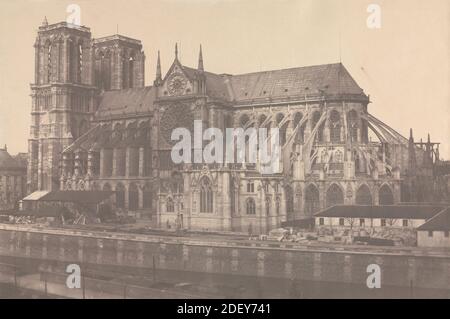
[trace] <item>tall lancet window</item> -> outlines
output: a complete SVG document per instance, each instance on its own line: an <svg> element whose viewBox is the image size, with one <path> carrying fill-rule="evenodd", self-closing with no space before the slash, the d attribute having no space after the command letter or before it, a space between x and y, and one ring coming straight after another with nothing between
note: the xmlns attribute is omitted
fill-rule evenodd
<svg viewBox="0 0 450 319"><path fill-rule="evenodd" d="M200 212L205 213L212 213L213 211L213 195L212 188L210 182L208 178L205 177L201 179L200 186Z"/></svg>
<svg viewBox="0 0 450 319"><path fill-rule="evenodd" d="M48 44L47 53L47 76L46 83L50 83L52 79L52 45L50 44Z"/></svg>
<svg viewBox="0 0 450 319"><path fill-rule="evenodd" d="M315 111L312 118L312 124L311 128L313 131L318 124L321 117L321 113L319 111ZM315 141L318 142L323 142L323 128L324 124L322 121L322 124L317 129L315 137Z"/></svg>
<svg viewBox="0 0 450 319"><path fill-rule="evenodd" d="M77 45L77 57L76 55L77 61L77 79L78 83L82 83L83 62L82 55L83 57L83 46L81 40Z"/></svg>
<svg viewBox="0 0 450 319"><path fill-rule="evenodd" d="M129 76L128 83L129 87L132 88L134 84L134 69L135 59L134 54L132 54L129 59L129 67L128 78Z"/></svg>
<svg viewBox="0 0 450 319"><path fill-rule="evenodd" d="M303 144L304 142L304 138L305 122L301 127L297 128L297 127L300 123L303 117L303 114L299 112L297 113L296 113L294 117L293 128L296 129L297 129L297 131L295 139L297 143L299 143Z"/></svg>
<svg viewBox="0 0 450 319"><path fill-rule="evenodd" d="M358 138L358 129L357 114L355 110L351 110L348 114L347 118L348 124L348 128L350 136L351 141L353 142L357 142Z"/></svg>
<svg viewBox="0 0 450 319"><path fill-rule="evenodd" d="M128 66L127 59L125 55L122 58L122 88L125 89L127 88L127 79L128 81L126 74L127 74Z"/></svg>
<svg viewBox="0 0 450 319"><path fill-rule="evenodd" d="M169 212L173 212L175 211L174 206L174 202L172 198L170 197L168 197L166 203L166 211Z"/></svg>
<svg viewBox="0 0 450 319"><path fill-rule="evenodd" d="M112 89L111 88L111 53L108 49L104 54L102 54L101 66L102 74L102 81L103 89L108 90Z"/></svg>
<svg viewBox="0 0 450 319"><path fill-rule="evenodd" d="M78 46L75 39L69 37L68 41L68 45L69 65L69 78L70 82L75 83L77 83L78 79L79 67L79 59Z"/></svg>
<svg viewBox="0 0 450 319"><path fill-rule="evenodd" d="M341 135L341 131L340 114L335 110L334 109L331 113L330 118L330 141L333 142L340 142L341 138L340 133Z"/></svg>
<svg viewBox="0 0 450 319"><path fill-rule="evenodd" d="M246 211L247 215L255 215L256 213L255 202L253 198L248 198L246 202Z"/></svg>

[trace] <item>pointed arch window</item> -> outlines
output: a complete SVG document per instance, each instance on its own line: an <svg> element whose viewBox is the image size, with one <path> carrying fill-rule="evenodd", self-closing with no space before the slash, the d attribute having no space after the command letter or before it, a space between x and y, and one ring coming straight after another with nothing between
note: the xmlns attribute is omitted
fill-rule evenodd
<svg viewBox="0 0 450 319"><path fill-rule="evenodd" d="M333 158L333 162L336 163L342 163L343 161L343 153L339 150L338 150L334 153Z"/></svg>
<svg viewBox="0 0 450 319"><path fill-rule="evenodd" d="M131 183L129 186L128 196L129 196L128 204L129 210L134 211L138 210L139 204L139 193L137 185L135 183Z"/></svg>
<svg viewBox="0 0 450 319"><path fill-rule="evenodd" d="M289 220L293 220L294 206L294 200L293 191L291 187L290 186L286 186L285 189L285 195L286 207L286 211L287 219Z"/></svg>
<svg viewBox="0 0 450 319"><path fill-rule="evenodd" d="M355 201L357 205L372 205L372 198L370 190L367 185L366 186L365 184L360 187L359 188L356 193L356 197Z"/></svg>
<svg viewBox="0 0 450 319"><path fill-rule="evenodd" d="M304 143L304 138L305 122L302 126L297 129L296 137L295 138L297 143ZM296 129L303 117L303 114L299 112L297 113L296 113L294 117L293 128Z"/></svg>
<svg viewBox="0 0 450 319"><path fill-rule="evenodd" d="M246 211L247 215L255 215L256 213L255 202L253 198L248 198L246 202Z"/></svg>
<svg viewBox="0 0 450 319"><path fill-rule="evenodd" d="M201 181L200 186L200 212L205 213L212 213L213 211L213 193L212 189L211 184L208 178L204 177Z"/></svg>
<svg viewBox="0 0 450 319"><path fill-rule="evenodd" d="M266 121L267 117L263 114L259 116L258 122L258 126L260 126Z"/></svg>
<svg viewBox="0 0 450 319"><path fill-rule="evenodd" d="M286 140L286 125L280 126L281 122L284 120L284 116L282 113L278 113L276 117L277 125L279 129L279 137L280 145L282 146L285 144Z"/></svg>
<svg viewBox="0 0 450 319"><path fill-rule="evenodd" d="M323 129L324 123L322 123L318 128L316 132L315 139L316 142L323 142ZM321 113L318 111L317 111L313 113L312 125L311 129L314 130L319 121L321 117Z"/></svg>
<svg viewBox="0 0 450 319"><path fill-rule="evenodd" d="M171 213L174 212L174 202L172 198L170 197L168 197L166 201L166 211Z"/></svg>
<svg viewBox="0 0 450 319"><path fill-rule="evenodd" d="M323 149L321 153L321 163L327 163L328 161L328 151L325 149Z"/></svg>
<svg viewBox="0 0 450 319"><path fill-rule="evenodd" d="M250 119L248 115L247 114L243 114L240 118L239 122L240 122L241 127L246 127L244 126L248 123Z"/></svg>
<svg viewBox="0 0 450 319"><path fill-rule="evenodd" d="M83 62L82 55L83 57L83 43L80 41L77 45L77 67L77 81L78 83L82 83Z"/></svg>
<svg viewBox="0 0 450 319"><path fill-rule="evenodd" d="M329 207L342 204L344 203L344 196L342 190L337 184L332 184L327 191L326 196L326 206Z"/></svg>
<svg viewBox="0 0 450 319"><path fill-rule="evenodd" d="M393 195L391 188L387 185L386 184L382 186L379 191L379 204L382 205L390 205L394 204L394 200Z"/></svg>
<svg viewBox="0 0 450 319"><path fill-rule="evenodd" d="M330 141L335 143L340 142L341 138L340 133L341 135L341 131L340 114L335 110L334 109L331 113L330 118Z"/></svg>
<svg viewBox="0 0 450 319"><path fill-rule="evenodd" d="M105 53L101 52L100 59L100 72L99 77L101 88L105 90L110 90L111 88L111 53L108 49Z"/></svg>
<svg viewBox="0 0 450 319"><path fill-rule="evenodd" d="M53 47L49 42L47 50L47 76L46 83L50 83L52 79L52 47Z"/></svg>
<svg viewBox="0 0 450 319"><path fill-rule="evenodd" d="M351 110L348 114L348 128L350 135L351 141L353 142L357 142L358 138L358 127L357 114L355 110Z"/></svg>
<svg viewBox="0 0 450 319"><path fill-rule="evenodd" d="M125 53L123 53L122 58L122 78L121 76L122 84L122 89L126 89L129 88L128 82L129 78L128 74L129 70L129 56Z"/></svg>
<svg viewBox="0 0 450 319"><path fill-rule="evenodd" d="M309 185L305 192L305 210L306 216L311 217L317 212L319 211L320 207L319 190L313 185Z"/></svg>
<svg viewBox="0 0 450 319"><path fill-rule="evenodd" d="M266 216L269 216L270 215L271 207L271 200L270 196L266 196L265 200L266 206Z"/></svg>
<svg viewBox="0 0 450 319"><path fill-rule="evenodd" d="M234 216L236 212L236 206L235 187L235 183L234 178L231 177L230 180L230 206L232 216Z"/></svg>
<svg viewBox="0 0 450 319"><path fill-rule="evenodd" d="M134 54L131 54L128 61L129 65L128 80L128 87L131 88L134 86L134 71L135 59Z"/></svg>
<svg viewBox="0 0 450 319"><path fill-rule="evenodd" d="M146 183L143 190L143 208L146 209L151 209L152 207L152 200L153 196L152 191L150 184Z"/></svg>
<svg viewBox="0 0 450 319"><path fill-rule="evenodd" d="M123 184L120 183L116 185L116 204L117 208L125 208L125 189L123 185Z"/></svg>

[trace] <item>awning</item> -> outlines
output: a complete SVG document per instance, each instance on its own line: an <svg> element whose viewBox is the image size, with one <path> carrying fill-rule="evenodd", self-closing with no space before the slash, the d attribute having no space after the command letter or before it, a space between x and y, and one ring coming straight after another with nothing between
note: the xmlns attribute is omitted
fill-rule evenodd
<svg viewBox="0 0 450 319"><path fill-rule="evenodd" d="M38 200L50 192L51 191L46 190L44 191L36 191L28 195L24 198L22 199L25 201L34 201Z"/></svg>
<svg viewBox="0 0 450 319"><path fill-rule="evenodd" d="M110 191L52 191L39 198L39 201L46 202L67 202L85 204L97 204L111 197L116 192Z"/></svg>

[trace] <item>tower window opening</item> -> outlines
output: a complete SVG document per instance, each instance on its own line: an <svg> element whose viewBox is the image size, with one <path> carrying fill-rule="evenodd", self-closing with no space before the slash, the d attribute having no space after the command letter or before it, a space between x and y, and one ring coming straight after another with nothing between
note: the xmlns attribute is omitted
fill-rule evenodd
<svg viewBox="0 0 450 319"><path fill-rule="evenodd" d="M48 46L47 59L47 81L45 82L49 83L51 82L52 70L52 61L51 57L52 53L52 46L50 45Z"/></svg>
<svg viewBox="0 0 450 319"><path fill-rule="evenodd" d="M128 87L132 88L134 84L134 57L131 56L129 59L129 64L128 75L129 79L128 80Z"/></svg>
<svg viewBox="0 0 450 319"><path fill-rule="evenodd" d="M78 50L77 50L78 55L77 57L78 61L77 66L78 67L77 72L77 79L80 84L82 81L82 77L81 79L83 68L83 63L82 58L83 50L82 45L80 42L78 45Z"/></svg>

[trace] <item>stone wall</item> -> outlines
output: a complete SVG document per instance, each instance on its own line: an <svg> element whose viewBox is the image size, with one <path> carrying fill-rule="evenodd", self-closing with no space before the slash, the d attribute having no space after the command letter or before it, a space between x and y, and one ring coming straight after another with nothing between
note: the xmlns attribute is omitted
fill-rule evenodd
<svg viewBox="0 0 450 319"><path fill-rule="evenodd" d="M152 268L154 262L157 269L188 271L203 273L248 276L265 278L322 281L365 286L368 275L366 269L369 264L378 264L381 268L381 279L382 285L407 288L413 283L418 288L450 289L450 254L417 248L413 249L350 247L347 252L341 248L307 246L269 242L254 242L222 241L208 242L197 239L177 238L163 238L141 235L98 233L60 230L43 230L21 227L0 225L0 254L4 256L16 256L76 263L133 267Z"/></svg>

